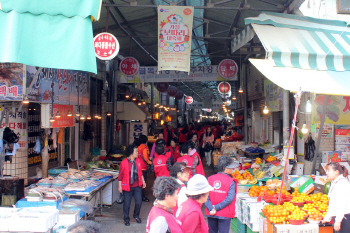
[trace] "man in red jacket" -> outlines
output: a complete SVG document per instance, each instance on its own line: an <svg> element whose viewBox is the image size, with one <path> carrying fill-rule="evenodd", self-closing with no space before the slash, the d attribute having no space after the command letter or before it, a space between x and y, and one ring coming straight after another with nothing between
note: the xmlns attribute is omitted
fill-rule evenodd
<svg viewBox="0 0 350 233"><path fill-rule="evenodd" d="M214 190L209 193L209 197L205 204L206 208L205 213L208 217L209 233L229 233L230 227L231 219L235 217L235 205L236 193L237 185L231 176L234 168L238 167L239 164L235 163L231 157L227 156L221 156L217 162L218 173L209 177L208 179L209 185L213 186Z"/></svg>
<svg viewBox="0 0 350 233"><path fill-rule="evenodd" d="M135 201L135 205L134 212L133 216L137 222L137 223L141 223L141 219L139 217L140 212L142 203L142 188L146 188L146 184L143 177L141 166L141 161L138 157L138 147L132 143L131 145L127 146L125 150L125 154L129 158L125 158L120 165L120 170L118 178L118 185L119 183L118 191L124 195L123 214L124 212L124 222L126 226L130 226L130 220L129 213L132 197L134 197Z"/></svg>
<svg viewBox="0 0 350 233"><path fill-rule="evenodd" d="M165 153L164 148L165 147L161 144L157 144L159 145L156 145L155 151L158 155L153 161L152 170L153 168L156 178L160 176L164 176L169 177L169 172L171 165L170 157L169 157L168 153Z"/></svg>

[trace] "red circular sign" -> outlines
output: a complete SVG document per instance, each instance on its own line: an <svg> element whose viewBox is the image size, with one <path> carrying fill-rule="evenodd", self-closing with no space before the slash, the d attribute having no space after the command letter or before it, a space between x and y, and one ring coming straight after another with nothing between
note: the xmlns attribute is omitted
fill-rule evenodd
<svg viewBox="0 0 350 233"><path fill-rule="evenodd" d="M220 82L218 86L218 91L221 93L225 93L225 94L230 92L231 90L231 85L227 82Z"/></svg>
<svg viewBox="0 0 350 233"><path fill-rule="evenodd" d="M176 99L182 99L184 95L184 92L182 90L178 89L177 94L175 96Z"/></svg>
<svg viewBox="0 0 350 233"><path fill-rule="evenodd" d="M176 96L176 95L178 91L177 87L173 86L169 86L169 88L167 90L168 95L173 97Z"/></svg>
<svg viewBox="0 0 350 233"><path fill-rule="evenodd" d="M161 83L157 83L156 87L158 91L162 93L167 91L169 87L169 84L166 82L159 82Z"/></svg>
<svg viewBox="0 0 350 233"><path fill-rule="evenodd" d="M187 96L185 99L185 102L188 104L192 104L193 102L193 98L191 96Z"/></svg>
<svg viewBox="0 0 350 233"><path fill-rule="evenodd" d="M218 71L221 77L225 78L226 79L233 79L233 77L237 74L238 70L238 66L237 66L236 62L230 59L225 59L220 62L218 67Z"/></svg>
<svg viewBox="0 0 350 233"><path fill-rule="evenodd" d="M124 75L128 76L132 76L136 75L139 71L139 67L140 67L139 63L135 58L131 57L125 57L120 63L120 67L119 65L120 70Z"/></svg>
<svg viewBox="0 0 350 233"><path fill-rule="evenodd" d="M94 45L95 53L96 57L97 57L102 60L110 60L114 58L118 53L120 48L118 40L112 34L108 33L100 33L94 37Z"/></svg>

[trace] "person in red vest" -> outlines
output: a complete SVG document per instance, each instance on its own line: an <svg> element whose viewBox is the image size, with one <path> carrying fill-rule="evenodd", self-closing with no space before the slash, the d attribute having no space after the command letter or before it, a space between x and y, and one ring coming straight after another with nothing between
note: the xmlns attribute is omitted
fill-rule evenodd
<svg viewBox="0 0 350 233"><path fill-rule="evenodd" d="M178 190L180 186L173 177L163 177L165 176L156 178L153 188L153 192L156 199L152 208L148 216L146 228L146 233L169 233L167 232L176 233L183 233L181 227L175 217L172 209L176 204L178 197Z"/></svg>
<svg viewBox="0 0 350 233"><path fill-rule="evenodd" d="M234 162L232 158L226 155L219 157L217 163L218 173L209 177L208 180L210 185L214 187L214 190L209 193L209 197L205 204L206 208L205 213L208 217L209 233L229 233L230 227L231 219L235 217L235 202L237 189L237 185L231 176L233 169L237 168L239 164Z"/></svg>
<svg viewBox="0 0 350 233"><path fill-rule="evenodd" d="M161 144L164 148L164 151L161 153L163 153L169 158L170 158L171 165L173 165L175 161L174 160L173 154L172 153L170 149L166 146L166 142L162 139L158 139L156 142L156 146L157 145ZM158 155L155 151L154 155L154 159L157 158Z"/></svg>
<svg viewBox="0 0 350 233"><path fill-rule="evenodd" d="M204 176L205 176L204 170L203 166L202 161L199 154L198 153L194 143L191 141L188 142L189 148L189 150L188 155L193 157L194 161L195 169L195 173L193 174L200 174Z"/></svg>
<svg viewBox="0 0 350 233"><path fill-rule="evenodd" d="M179 196L176 207L173 208L173 213L175 214L179 206L188 199L186 193L187 189L185 183L186 183L190 180L189 179L191 168L189 167L187 167L186 163L182 162L176 162L170 169L170 176L175 178L178 183L181 187L178 192L178 196Z"/></svg>
<svg viewBox="0 0 350 233"><path fill-rule="evenodd" d="M213 190L213 187L209 185L208 181L203 175L197 174L190 179L187 186L187 192L188 200L181 204L178 209L176 215L177 220L180 222L181 228L184 233L208 233L208 225L207 225L202 212L201 207L208 199L209 192Z"/></svg>
<svg viewBox="0 0 350 233"><path fill-rule="evenodd" d="M155 149L156 143L159 139L160 141L160 139L164 140L164 135L162 132L158 134L158 138L156 142L155 142L152 147L150 155L150 159L153 160L155 152Z"/></svg>
<svg viewBox="0 0 350 233"><path fill-rule="evenodd" d="M149 158L149 149L147 145L148 139L146 135L140 135L138 139L136 139L134 143L138 146L138 158L139 158L141 162L141 166L143 175L145 182L147 182L148 170L148 166L152 166L152 162ZM145 190L144 188L142 191L142 200L145 202L149 202L149 199L146 197Z"/></svg>
<svg viewBox="0 0 350 233"><path fill-rule="evenodd" d="M195 169L198 164L198 161L196 164L193 156L189 156L188 153L191 147L187 144L189 143L184 143L186 144L182 144L179 149L180 149L180 156L177 160L177 162L183 162L187 165L186 166L191 168L190 172L189 179L192 178L193 175L196 174L196 169Z"/></svg>
<svg viewBox="0 0 350 233"><path fill-rule="evenodd" d="M169 172L171 165L171 163L169 155L166 153L164 153L164 145L160 144L158 144L155 149L157 156L153 161L153 168L156 178L160 176L165 176L169 177Z"/></svg>
<svg viewBox="0 0 350 233"><path fill-rule="evenodd" d="M172 153L174 161L178 161L177 160L180 156L179 146L176 145L176 139L172 139L171 141L171 145L168 148L171 153Z"/></svg>
<svg viewBox="0 0 350 233"><path fill-rule="evenodd" d="M138 149L136 145L132 144L127 146L124 153L128 157L123 160L120 165L120 170L118 178L118 185L119 183L118 191L124 195L123 211L124 215L124 222L126 226L130 226L130 220L129 213L132 197L134 197L135 201L135 205L134 212L133 216L137 222L137 223L141 223L141 219L139 217L140 212L142 203L142 188L146 188L146 184L142 172L141 165L141 161L138 157Z"/></svg>
<svg viewBox="0 0 350 233"><path fill-rule="evenodd" d="M189 133L189 130L187 125L184 125L183 128L182 127L179 131L179 143L180 145L187 142Z"/></svg>
<svg viewBox="0 0 350 233"><path fill-rule="evenodd" d="M168 127L164 129L164 139L166 143L167 146L170 146L170 142L172 138L175 138L173 127L172 123L170 121L167 126Z"/></svg>

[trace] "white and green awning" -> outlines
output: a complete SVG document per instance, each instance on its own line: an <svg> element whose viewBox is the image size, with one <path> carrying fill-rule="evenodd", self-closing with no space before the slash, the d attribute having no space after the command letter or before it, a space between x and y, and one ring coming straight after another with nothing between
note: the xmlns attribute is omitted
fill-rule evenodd
<svg viewBox="0 0 350 233"><path fill-rule="evenodd" d="M93 41L92 19L98 20L100 16L101 0L56 0L52 1L44 0L0 0L0 63L10 62L17 63L22 63L27 65L50 68L77 70L97 73L96 57L95 57Z"/></svg>
<svg viewBox="0 0 350 233"><path fill-rule="evenodd" d="M261 13L258 17L245 19L246 24L253 29L263 45L266 51L266 55L273 66L280 67L290 67L304 69L319 70L342 71L350 70L350 29L345 21L319 19L301 16L273 13ZM253 37L249 34L244 31L242 35L239 35L233 40L232 45L237 45L239 40L246 43ZM243 34L250 35L245 38Z"/></svg>

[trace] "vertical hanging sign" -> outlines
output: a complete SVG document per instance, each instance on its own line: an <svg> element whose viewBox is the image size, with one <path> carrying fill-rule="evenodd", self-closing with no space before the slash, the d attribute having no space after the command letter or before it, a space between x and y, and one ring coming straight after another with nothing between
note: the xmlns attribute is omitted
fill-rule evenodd
<svg viewBox="0 0 350 233"><path fill-rule="evenodd" d="M165 70L174 70L181 71L190 72L190 64L191 48L192 32L193 18L194 8L189 6L158 6L158 71Z"/></svg>

